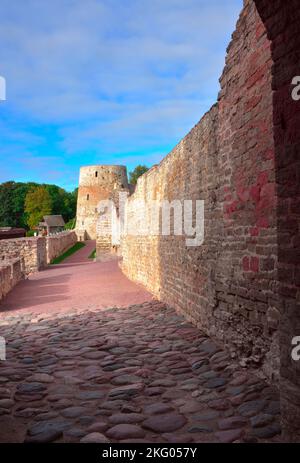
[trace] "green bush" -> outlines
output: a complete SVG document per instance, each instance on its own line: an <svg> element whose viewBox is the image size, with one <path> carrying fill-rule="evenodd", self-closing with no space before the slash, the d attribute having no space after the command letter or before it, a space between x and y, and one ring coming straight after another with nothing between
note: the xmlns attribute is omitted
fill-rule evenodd
<svg viewBox="0 0 300 463"><path fill-rule="evenodd" d="M65 230L71 230L75 229L76 222L76 218L74 218L70 220L65 224Z"/></svg>
<svg viewBox="0 0 300 463"><path fill-rule="evenodd" d="M129 183L135 185L137 182L138 178L149 170L149 169L147 166L143 165L139 165L135 167L135 168L129 175Z"/></svg>
<svg viewBox="0 0 300 463"><path fill-rule="evenodd" d="M26 233L26 237L33 237L35 233L38 233L34 230L28 230Z"/></svg>

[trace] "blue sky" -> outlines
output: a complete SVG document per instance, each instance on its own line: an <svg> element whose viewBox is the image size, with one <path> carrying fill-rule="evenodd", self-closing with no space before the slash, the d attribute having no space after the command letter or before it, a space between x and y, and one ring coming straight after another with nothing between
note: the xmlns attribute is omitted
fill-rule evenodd
<svg viewBox="0 0 300 463"><path fill-rule="evenodd" d="M218 80L223 69L226 49L242 6L241 0L16 0L0 0L0 75L5 77L7 84L7 101L0 103L0 183L9 180L55 183L69 190L77 186L79 166L91 164L127 164L129 171L142 162L150 166L160 161L197 122L216 100L219 89Z"/></svg>

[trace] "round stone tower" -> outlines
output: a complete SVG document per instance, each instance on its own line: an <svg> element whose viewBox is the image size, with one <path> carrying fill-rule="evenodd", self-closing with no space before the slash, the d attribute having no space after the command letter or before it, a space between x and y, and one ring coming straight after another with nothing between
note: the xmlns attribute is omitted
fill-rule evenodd
<svg viewBox="0 0 300 463"><path fill-rule="evenodd" d="M97 207L100 201L110 199L118 190L122 191L129 189L128 183L127 170L125 166L109 165L97 165L93 166L88 166L80 168L79 187L78 193L77 212L76 229L79 240L91 239L96 240L97 236L96 227L97 229L98 212Z"/></svg>

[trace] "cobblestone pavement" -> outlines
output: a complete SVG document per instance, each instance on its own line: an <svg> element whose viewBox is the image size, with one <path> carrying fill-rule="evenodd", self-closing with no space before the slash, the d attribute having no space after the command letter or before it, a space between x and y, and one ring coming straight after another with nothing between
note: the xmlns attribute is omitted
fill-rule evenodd
<svg viewBox="0 0 300 463"><path fill-rule="evenodd" d="M7 360L0 362L0 442L6 442L184 442L231 442L280 441L278 393L252 372L244 370L230 359L226 352L172 310L155 301L125 308L77 310L69 313L8 313L0 319L0 335L5 337L7 342Z"/></svg>

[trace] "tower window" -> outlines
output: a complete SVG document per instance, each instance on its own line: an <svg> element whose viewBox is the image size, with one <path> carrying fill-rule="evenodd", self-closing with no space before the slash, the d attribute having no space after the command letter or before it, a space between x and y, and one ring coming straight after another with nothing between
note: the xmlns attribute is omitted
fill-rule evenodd
<svg viewBox="0 0 300 463"><path fill-rule="evenodd" d="M95 177L98 177L98 172L96 170L95 175Z"/></svg>
<svg viewBox="0 0 300 463"><path fill-rule="evenodd" d="M87 202L89 199L89 194L87 194Z"/></svg>

